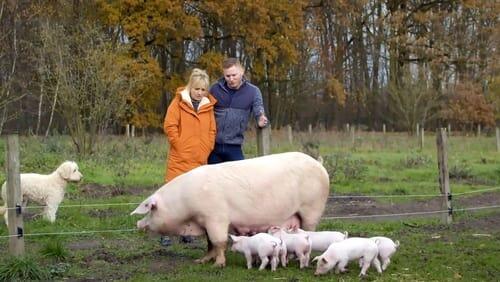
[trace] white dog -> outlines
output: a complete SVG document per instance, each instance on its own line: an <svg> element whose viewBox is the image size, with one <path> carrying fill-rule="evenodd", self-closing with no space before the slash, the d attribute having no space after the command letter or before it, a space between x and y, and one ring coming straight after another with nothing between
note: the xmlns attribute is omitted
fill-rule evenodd
<svg viewBox="0 0 500 282"><path fill-rule="evenodd" d="M68 181L75 182L80 181L83 176L79 171L78 165L72 161L64 161L52 174L46 175L32 173L20 174L20 182L22 197L22 205L24 208L27 204L28 200L33 201L41 205L45 205L42 215L51 222L54 222L56 218L56 213L59 205L63 200L66 186ZM6 186L6 182L3 183L1 194L5 206L0 207L0 215L4 213L5 223L7 224L7 214L6 209L7 205Z"/></svg>

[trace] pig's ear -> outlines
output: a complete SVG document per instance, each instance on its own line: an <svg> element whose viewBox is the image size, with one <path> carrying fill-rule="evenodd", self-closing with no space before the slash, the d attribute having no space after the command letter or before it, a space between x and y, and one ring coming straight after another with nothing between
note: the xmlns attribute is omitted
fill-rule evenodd
<svg viewBox="0 0 500 282"><path fill-rule="evenodd" d="M151 211L152 210L156 209L157 201L155 196L153 195L141 203L131 214L131 215L138 214L145 214Z"/></svg>
<svg viewBox="0 0 500 282"><path fill-rule="evenodd" d="M315 261L317 260L322 263L324 264L328 264L328 261L322 256L317 256L311 261Z"/></svg>
<svg viewBox="0 0 500 282"><path fill-rule="evenodd" d="M233 236L235 235L230 234L230 237L233 242L237 242L239 239L239 237L237 236Z"/></svg>

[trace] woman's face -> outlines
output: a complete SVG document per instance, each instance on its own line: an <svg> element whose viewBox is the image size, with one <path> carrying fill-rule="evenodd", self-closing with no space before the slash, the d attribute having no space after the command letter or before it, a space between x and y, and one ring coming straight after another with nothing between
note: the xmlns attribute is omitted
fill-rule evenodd
<svg viewBox="0 0 500 282"><path fill-rule="evenodd" d="M207 96L207 88L205 84L203 83L198 82L193 84L190 90L190 95L193 100L200 101L202 98Z"/></svg>

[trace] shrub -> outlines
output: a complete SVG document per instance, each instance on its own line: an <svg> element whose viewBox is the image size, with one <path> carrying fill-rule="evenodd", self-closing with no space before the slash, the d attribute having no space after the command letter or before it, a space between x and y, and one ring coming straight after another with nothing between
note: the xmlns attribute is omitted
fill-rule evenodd
<svg viewBox="0 0 500 282"><path fill-rule="evenodd" d="M401 161L403 166L407 168L414 168L418 167L425 166L431 162L431 158L425 155L415 154L413 155L407 155L404 160Z"/></svg>
<svg viewBox="0 0 500 282"><path fill-rule="evenodd" d="M6 262L0 266L0 281L16 281L39 280L48 280L49 276L46 270L37 265L36 261L30 257L11 257L6 260Z"/></svg>
<svg viewBox="0 0 500 282"><path fill-rule="evenodd" d="M338 153L334 154L325 156L324 161L324 165L328 172L329 173L331 182L337 183L346 180L351 180L355 179L358 180L362 179L365 175L367 171L367 167L364 165L362 160L353 159L351 155L346 153Z"/></svg>
<svg viewBox="0 0 500 282"><path fill-rule="evenodd" d="M40 253L45 257L53 258L58 261L65 261L68 256L68 252L65 248L63 244L58 240L51 240L47 242L47 244L41 249Z"/></svg>
<svg viewBox="0 0 500 282"><path fill-rule="evenodd" d="M319 143L317 142L309 142L311 141L304 143L302 146L302 152L316 159L318 159L319 155Z"/></svg>
<svg viewBox="0 0 500 282"><path fill-rule="evenodd" d="M452 179L461 180L474 178L471 172L471 167L464 161L460 162L460 164L457 160L449 169L449 178Z"/></svg>

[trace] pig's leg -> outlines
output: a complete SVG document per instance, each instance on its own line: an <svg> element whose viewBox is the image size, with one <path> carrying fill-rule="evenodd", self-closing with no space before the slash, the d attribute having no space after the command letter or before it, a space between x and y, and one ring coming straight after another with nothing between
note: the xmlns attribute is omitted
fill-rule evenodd
<svg viewBox="0 0 500 282"><path fill-rule="evenodd" d="M382 270L385 271L390 263L390 259L388 256L387 258L383 258L382 261Z"/></svg>
<svg viewBox="0 0 500 282"><path fill-rule="evenodd" d="M341 273L343 273L347 271L347 269L345 268L348 263L348 260L346 259L339 261L337 266L337 270Z"/></svg>
<svg viewBox="0 0 500 282"><path fill-rule="evenodd" d="M305 267L306 266L305 257L303 253L299 252L297 252L297 256L299 261L299 268L301 269Z"/></svg>
<svg viewBox="0 0 500 282"><path fill-rule="evenodd" d="M314 231L321 217L322 213L317 207L313 208L310 208L302 210L299 212L301 220L301 223L302 229L309 231Z"/></svg>
<svg viewBox="0 0 500 282"><path fill-rule="evenodd" d="M252 268L253 258L252 254L248 251L244 253L246 259L247 265L247 269L251 269Z"/></svg>
<svg viewBox="0 0 500 282"><path fill-rule="evenodd" d="M284 267L286 267L288 262L287 253L286 248L285 250L282 246L280 252L281 265Z"/></svg>
<svg viewBox="0 0 500 282"><path fill-rule="evenodd" d="M207 241L207 254L203 257L194 261L197 263L205 263L209 261L215 256L214 253L215 252L214 247L207 233L206 235Z"/></svg>
<svg viewBox="0 0 500 282"><path fill-rule="evenodd" d="M359 273L360 278L361 276L365 276L366 275L366 271L367 271L370 265L370 262L364 259L363 258L363 263L360 274Z"/></svg>
<svg viewBox="0 0 500 282"><path fill-rule="evenodd" d="M382 273L381 265L379 259L376 257L375 257L372 262L371 264L375 267L378 273Z"/></svg>
<svg viewBox="0 0 500 282"><path fill-rule="evenodd" d="M207 230L208 236L214 247L210 259L215 257L215 261L214 266L224 267L226 262L225 253L226 245L227 247L228 230L229 222L223 223L220 219L215 222L207 222ZM209 256L209 254L206 255Z"/></svg>
<svg viewBox="0 0 500 282"><path fill-rule="evenodd" d="M311 250L310 248L307 252L306 250L305 257L305 266L308 267L309 267L310 259Z"/></svg>
<svg viewBox="0 0 500 282"><path fill-rule="evenodd" d="M260 257L261 259L261 264L259 268L259 270L264 270L267 265L269 261L269 258L266 256L262 256Z"/></svg>
<svg viewBox="0 0 500 282"><path fill-rule="evenodd" d="M271 260L271 269L272 271L276 271L277 266L278 264L278 260L279 262L278 256L273 255L272 259Z"/></svg>

